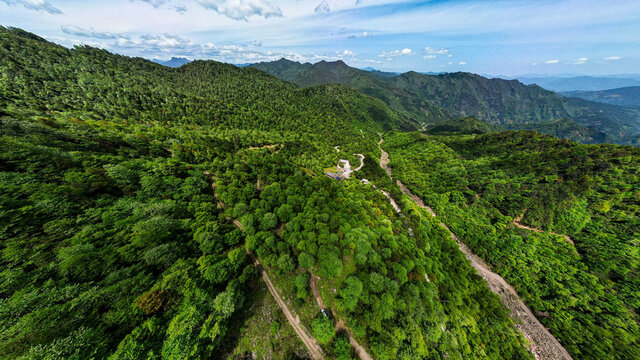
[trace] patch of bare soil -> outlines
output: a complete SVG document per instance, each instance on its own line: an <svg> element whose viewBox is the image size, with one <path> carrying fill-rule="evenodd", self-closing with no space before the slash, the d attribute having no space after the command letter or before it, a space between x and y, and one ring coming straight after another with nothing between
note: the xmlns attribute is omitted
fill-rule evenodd
<svg viewBox="0 0 640 360"><path fill-rule="evenodd" d="M357 341L353 333L349 327L345 323L342 319L341 319L336 322L335 328L336 332L343 332L346 334L350 344L354 349L361 360L374 360L366 351ZM314 297L316 301L321 309L327 309L320 295L318 284L319 278L313 274L310 279L310 286Z"/></svg>

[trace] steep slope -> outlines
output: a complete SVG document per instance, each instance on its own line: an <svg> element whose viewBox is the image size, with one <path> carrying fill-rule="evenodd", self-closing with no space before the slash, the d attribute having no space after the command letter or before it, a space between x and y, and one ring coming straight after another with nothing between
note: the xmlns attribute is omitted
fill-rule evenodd
<svg viewBox="0 0 640 360"><path fill-rule="evenodd" d="M414 72L409 72L394 76L378 76L374 73L352 68L340 61L331 63L321 62L313 65L281 60L277 62L255 64L254 67L291 81L301 86L330 83L346 84L383 101L396 111L421 124L441 122L447 118L473 116L494 125L502 125L517 129L533 129L532 124L560 119L572 119L579 125L569 132L548 134L567 137L567 134L593 132L584 128L592 128L605 134L608 141L630 144L635 143L640 135L640 111L586 101L568 99L535 85L526 86L516 80L490 79L470 73L449 73L437 75L427 75ZM570 139L581 141L586 138L596 141L602 137L579 135Z"/></svg>
<svg viewBox="0 0 640 360"><path fill-rule="evenodd" d="M621 106L636 108L640 108L640 86L632 86L630 87L625 87L608 90L592 91L574 91L561 93L563 96L580 98L586 100Z"/></svg>
<svg viewBox="0 0 640 360"><path fill-rule="evenodd" d="M451 118L451 114L425 98L419 98L401 89L396 88L388 80L395 77L388 74L382 75L350 67L341 61L331 62L321 61L315 64L294 62L286 59L282 59L274 62L258 63L251 66L255 68L304 87L325 84L337 83L349 86L359 90L368 95L381 100L398 113L420 125L445 120Z"/></svg>
<svg viewBox="0 0 640 360"><path fill-rule="evenodd" d="M492 271L484 261L470 250L446 224L440 221L440 226L446 230L473 266L488 284L491 291L499 296L503 305L510 311L510 315L518 325L516 325L522 333L531 343L531 349L538 360L571 360L572 358L562 346L535 317L530 310L523 302L514 288L501 277ZM437 217L436 213L419 198L410 191L401 181L396 180L403 193L413 200L416 205L424 209L433 217ZM389 154L380 147L382 154L380 161L380 165L391 178L393 170L388 166ZM383 142L383 137L380 138L379 147Z"/></svg>
<svg viewBox="0 0 640 360"><path fill-rule="evenodd" d="M508 131L481 135L439 136L414 133L386 134L384 147L389 153L393 174L430 207L456 235L514 288L540 321L576 359L634 359L640 357L640 330L638 314L640 274L637 236L640 223L638 215L640 192L633 190L639 187L640 149L628 146L610 145L581 145L526 131Z"/></svg>
<svg viewBox="0 0 640 360"><path fill-rule="evenodd" d="M594 127L584 126L573 120L564 118L566 119L556 119L529 124L526 126L507 126L506 129L517 129L534 130L542 134L553 136L562 139L566 139L585 144L596 144L609 143L613 142L609 136ZM635 144L633 137L629 139L625 137L623 142L631 144Z"/></svg>
<svg viewBox="0 0 640 360"><path fill-rule="evenodd" d="M85 111L103 119L112 117L124 119L172 121L247 129L275 130L324 131L330 136L339 137L338 131L356 132L360 129L383 130L394 128L411 128L410 124L390 110L380 101L348 88L334 85L303 89L253 69L241 69L234 66L213 61L195 61L173 70L140 58L133 59L111 54L106 51L88 47L77 47L72 50L43 41L21 36L18 30L0 29L0 39L3 45L3 60L0 64L3 75L0 80L3 91L0 107L64 112ZM43 52L42 60L32 57L33 52Z"/></svg>

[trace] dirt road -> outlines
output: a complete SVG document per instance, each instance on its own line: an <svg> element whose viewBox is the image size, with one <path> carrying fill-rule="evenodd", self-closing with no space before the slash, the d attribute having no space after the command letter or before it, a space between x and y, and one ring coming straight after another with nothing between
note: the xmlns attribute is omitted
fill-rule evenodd
<svg viewBox="0 0 640 360"><path fill-rule="evenodd" d="M543 233L544 231L540 229L531 227L523 224L520 222L524 215L524 211L518 218L514 219L512 223L516 226L520 228L540 233ZM562 237L567 242L575 246L575 244L573 240L567 235L560 234L553 232L547 232L550 234Z"/></svg>
<svg viewBox="0 0 640 360"><path fill-rule="evenodd" d="M335 328L336 332L344 332L347 336L350 344L354 349L361 360L374 360L366 351L357 341L353 333L350 328L346 325L342 319L341 319L336 322ZM318 284L319 278L313 274L310 279L310 286L314 297L320 309L327 309L320 295Z"/></svg>
<svg viewBox="0 0 640 360"><path fill-rule="evenodd" d="M354 169L351 169L351 166L349 160L341 159L338 161L338 165L337 167L338 169L342 169L342 173L345 179L346 178L350 178L351 174L358 171L364 166L364 162L365 156L362 154L353 154L356 155L360 158L360 166ZM341 163L344 166L340 166Z"/></svg>
<svg viewBox="0 0 640 360"><path fill-rule="evenodd" d="M382 136L378 144L381 151L382 152L380 160L380 167L384 169L390 178L391 176L391 170L388 165L389 161L389 157L388 153L383 150L382 151L381 145L383 141L383 140Z"/></svg>
<svg viewBox="0 0 640 360"><path fill-rule="evenodd" d="M543 326L519 297L515 289L500 276L490 270L489 266L479 257L472 252L444 223L440 222L441 226L449 232L451 237L458 245L460 249L469 260L480 276L484 278L491 291L499 295L501 302L510 311L510 315L523 335L531 343L531 350L536 359L551 360L572 359L570 355L550 332ZM397 182L403 192L408 196L419 206L427 210L432 216L436 216L435 212L430 208L419 198L413 194L398 180ZM382 154L379 165L391 176L391 170L388 166L389 156L381 147L383 140L381 137L379 144Z"/></svg>
<svg viewBox="0 0 640 360"><path fill-rule="evenodd" d="M257 259L252 253L246 250L247 253L260 273L263 280L266 284L271 294L298 336L303 342L307 348L312 359L316 360L320 360L324 359L323 352L316 339L306 333L306 332L290 311L275 287ZM235 226L242 230L244 229L242 225L238 220L234 219L232 221Z"/></svg>
<svg viewBox="0 0 640 360"><path fill-rule="evenodd" d="M358 171L364 166L364 162L365 156L362 154L353 154L356 155L360 158L360 166L359 166L353 170L354 172Z"/></svg>

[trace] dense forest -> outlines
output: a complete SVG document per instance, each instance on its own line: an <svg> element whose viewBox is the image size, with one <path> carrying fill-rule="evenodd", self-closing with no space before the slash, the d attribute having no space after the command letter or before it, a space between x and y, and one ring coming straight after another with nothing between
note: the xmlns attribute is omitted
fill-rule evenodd
<svg viewBox="0 0 640 360"><path fill-rule="evenodd" d="M18 29L0 29L1 69L0 233L2 257L0 351L7 358L129 358L242 358L257 350L250 314L257 301L258 275L245 250L252 251L289 298L298 298L291 306L322 345L327 356L347 359L356 356L341 333L332 333L330 321L343 321L374 358L531 359L526 343L502 307L443 230L433 220L416 211L399 215L380 192L354 178L338 182L322 175L322 169L336 163L339 154L332 147L338 145L355 164L357 150L368 157L362 173L383 186L390 184L376 164L378 132L411 127L379 101L339 85L302 89L253 69L241 69L211 61L199 61L175 69L86 47L66 49ZM310 294L308 280L318 276L324 300L334 314L330 320L323 317ZM301 355L290 343L287 351L268 347L262 350L282 359ZM275 339L288 333L286 322L267 327ZM244 231L235 228L231 220L238 219Z"/></svg>
<svg viewBox="0 0 640 360"><path fill-rule="evenodd" d="M381 101L346 86L330 85L302 88L257 70L209 61L195 61L175 69L89 47L64 48L17 28L0 28L0 345L3 359L193 359L308 358L307 351L265 287L261 270L273 280L285 304L320 345L326 358L351 359L358 357L347 336L352 336L373 359L534 359L529 345L508 313L435 218L409 200L378 164L381 133L396 176L442 213L443 220L512 284L575 358L638 358L638 149L613 145L587 146L545 137L533 132L502 132L471 117L442 124L428 139L415 132L415 122ZM365 156L363 168L340 182L323 175L342 158L358 164L358 153ZM516 228L515 220L544 230L539 233ZM574 246L548 231L571 236ZM313 292L318 291L326 309L320 308ZM385 194L399 201L397 210Z"/></svg>
<svg viewBox="0 0 640 360"><path fill-rule="evenodd" d="M251 66L304 87L335 83L348 85L384 102L393 110L420 125L435 124L455 118L473 116L492 125L498 125L517 130L533 130L554 136L584 143L601 143L638 144L640 140L640 113L637 109L594 102L576 98L568 98L534 85L525 85L516 80L490 79L476 74L460 72L435 75L424 74L413 71L400 74L361 70L349 66L341 61L329 62L321 61L315 64L294 62L282 59L277 61L258 63ZM563 120L560 128L548 124Z"/></svg>
<svg viewBox="0 0 640 360"><path fill-rule="evenodd" d="M432 207L449 227L477 254L481 256L517 290L540 319L576 358L593 359L628 359L640 357L640 332L637 313L640 305L640 254L638 244L640 224L640 152L637 148L608 145L581 145L529 132L511 132L493 134L453 136L432 136L416 133L397 133L386 136L385 148L390 154L394 175Z"/></svg>

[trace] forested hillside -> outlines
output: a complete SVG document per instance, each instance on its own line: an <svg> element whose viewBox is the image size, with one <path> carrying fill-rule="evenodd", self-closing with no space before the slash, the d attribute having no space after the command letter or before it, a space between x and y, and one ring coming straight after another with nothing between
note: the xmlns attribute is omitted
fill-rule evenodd
<svg viewBox="0 0 640 360"><path fill-rule="evenodd" d="M396 76L380 76L370 72L349 67L342 61L331 62L321 61L313 65L308 63L302 64L284 59L273 62L252 64L251 67L264 71L284 80L290 81L303 87L315 86L321 84L328 84L337 83L347 85L359 90L373 97L380 99L389 105L392 109L418 124L433 123L451 118L453 113L437 105L432 99L413 96L410 92L400 88L396 89L390 81Z"/></svg>
<svg viewBox="0 0 640 360"><path fill-rule="evenodd" d="M513 129L542 130L551 135L591 143L599 140L623 144L637 144L640 137L640 110L575 99L568 99L535 85L526 86L516 80L490 79L471 73L447 73L439 75L426 75L411 71L395 76L380 76L375 73L352 68L340 61L329 63L322 61L315 64L302 64L283 59L275 62L255 64L251 66L302 86L312 86L320 84L338 83L348 85L385 102L393 109L420 124L442 121L448 118L472 116L494 125L501 125ZM571 131L554 132L552 127L535 128L537 123L554 121L561 119L573 119ZM596 132L603 132L605 137L591 136Z"/></svg>
<svg viewBox="0 0 640 360"><path fill-rule="evenodd" d="M268 357L285 360L305 355L305 348L292 341L289 323L270 315L274 307L264 300L264 285L246 251L252 251L280 290L285 304L318 341L327 358L349 359L356 357L343 334L333 332L335 323L345 324L374 359L532 359L528 345L498 301L436 220L401 202L403 212L397 212L379 189L383 188L400 198L400 191L377 165L379 131L411 129L413 125L382 103L347 87L332 85L302 89L254 69L242 69L211 61L196 61L174 70L142 59L123 57L90 47L63 48L22 30L0 28L0 354L7 359L156 359L191 359ZM357 177L366 176L373 184L364 184L355 177L339 182L322 175L322 171L344 157L356 163L355 153L365 154L365 165ZM323 317L309 287L311 278L318 279L321 296L333 317ZM263 341L268 330L270 343Z"/></svg>
<svg viewBox="0 0 640 360"><path fill-rule="evenodd" d="M640 86L628 86L630 87L625 87L607 90L591 91L577 91L563 92L561 94L567 97L577 97L586 100L621 106L636 108L640 108Z"/></svg>
<svg viewBox="0 0 640 360"><path fill-rule="evenodd" d="M459 237L514 287L540 320L576 359L630 359L640 357L640 334L638 312L640 305L640 245L638 241L640 234L640 152L637 148L612 145L580 145L529 132L510 132L481 135L445 136L427 136L418 133L392 134L385 137L384 148L389 152L394 175L428 204Z"/></svg>

